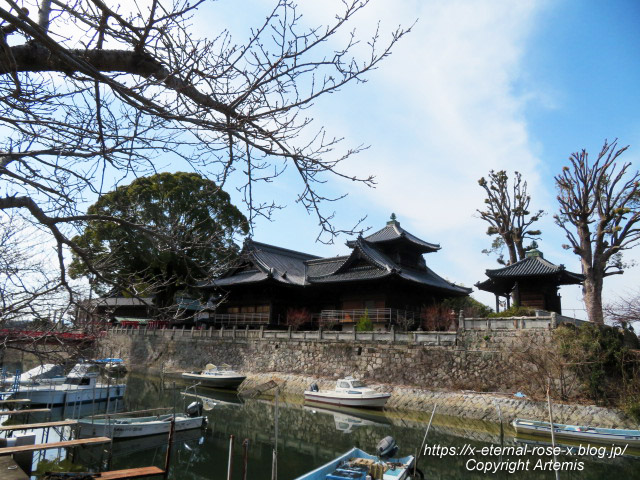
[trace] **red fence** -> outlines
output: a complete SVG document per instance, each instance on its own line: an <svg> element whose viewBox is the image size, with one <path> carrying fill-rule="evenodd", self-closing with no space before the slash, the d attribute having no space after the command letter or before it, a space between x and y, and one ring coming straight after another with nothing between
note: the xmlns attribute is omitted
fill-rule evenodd
<svg viewBox="0 0 640 480"><path fill-rule="evenodd" d="M5 337L20 340L56 339L68 341L93 341L96 337L96 335L82 333L66 332L44 331L22 330L0 329L0 337Z"/></svg>

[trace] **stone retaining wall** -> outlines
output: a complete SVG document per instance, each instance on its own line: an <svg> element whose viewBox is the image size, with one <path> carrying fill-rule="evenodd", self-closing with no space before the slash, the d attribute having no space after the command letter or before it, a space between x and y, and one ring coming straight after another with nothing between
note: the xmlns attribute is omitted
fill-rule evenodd
<svg viewBox="0 0 640 480"><path fill-rule="evenodd" d="M110 332L101 342L103 356L120 356L133 365L142 365L160 370L188 370L201 368L207 363L228 363L243 371L262 373L275 371L335 378L347 375L357 375L369 381L424 387L455 389L471 389L487 391L517 391L523 387L514 378L515 359L505 351L504 346L519 342L524 335L548 336L548 331L492 332L458 332L457 344L437 345L427 342L315 339L230 336L192 336L177 330L171 335L145 335Z"/></svg>
<svg viewBox="0 0 640 480"><path fill-rule="evenodd" d="M430 411L437 402L440 414L497 421L499 404L504 420L520 417L547 420L546 404L504 396L460 392L464 390L536 393L531 385L524 385L527 376L532 377L534 366L522 364L512 352L520 345L531 341L531 335L546 341L550 338L548 331L519 330L498 332L476 331L458 332L456 344L447 346L408 342L285 338L198 336L184 335L178 330L172 335L133 335L110 332L101 342L101 355L122 357L134 368L160 372L182 371L202 368L207 363L227 363L248 374L246 389L274 378L287 393L300 394L314 381L323 387L333 387L336 378L348 375L356 375L386 391L394 392L388 407L405 410ZM561 423L594 424L604 427L633 426L632 422L619 412L591 406L569 405L556 405L556 420Z"/></svg>
<svg viewBox="0 0 640 480"><path fill-rule="evenodd" d="M387 404L388 408L399 410L410 410L431 413L435 404L437 414L498 423L501 414L503 422L510 423L516 418L526 418L544 421L548 421L548 407L547 403L505 395L471 392L436 391L406 386L385 384L370 384L370 386L380 391L392 392L392 396ZM555 423L597 425L606 428L637 428L637 424L630 420L620 411L589 405L574 405L553 403L552 407ZM332 389L336 383L331 379L281 373L269 373L267 374L250 374L242 386L242 390L248 390L271 380L275 381L283 392L301 396L311 383L317 383L320 389Z"/></svg>

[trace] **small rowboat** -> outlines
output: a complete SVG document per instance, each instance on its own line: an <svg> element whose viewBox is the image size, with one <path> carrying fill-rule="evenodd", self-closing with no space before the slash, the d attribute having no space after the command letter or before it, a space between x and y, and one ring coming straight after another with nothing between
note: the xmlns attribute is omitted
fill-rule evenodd
<svg viewBox="0 0 640 480"><path fill-rule="evenodd" d="M206 417L201 415L202 405L194 403L187 408L187 414L169 414L141 417L122 417L93 419L89 418L78 420L79 437L84 438L88 437L103 436L115 439L127 438L165 434L169 432L172 418L174 422L174 432L200 428L206 425Z"/></svg>
<svg viewBox="0 0 640 480"><path fill-rule="evenodd" d="M305 401L329 404L332 405L367 408L380 408L384 407L391 395L390 393L380 393L371 388L367 388L364 383L351 377L337 380L336 386L334 390L318 390L317 385L313 384L310 389L304 392Z"/></svg>
<svg viewBox="0 0 640 480"><path fill-rule="evenodd" d="M412 479L413 469L415 458L411 455L399 458L378 457L367 453L358 448L354 448L322 466L295 479L296 480L364 480L371 478L382 480L407 480ZM423 478L421 472L417 478Z"/></svg>
<svg viewBox="0 0 640 480"><path fill-rule="evenodd" d="M612 443L621 444L625 444L633 446L640 446L640 430L609 429L587 426L579 426L553 423L553 432L555 437L560 438L611 444ZM522 419L515 419L512 424L517 433L524 433L534 435L538 435L551 436L551 424L546 422Z"/></svg>

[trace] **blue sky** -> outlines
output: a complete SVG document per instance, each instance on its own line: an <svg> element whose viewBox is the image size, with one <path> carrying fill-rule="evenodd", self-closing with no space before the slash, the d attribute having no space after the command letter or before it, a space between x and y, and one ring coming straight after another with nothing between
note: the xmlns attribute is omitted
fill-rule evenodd
<svg viewBox="0 0 640 480"><path fill-rule="evenodd" d="M482 206L483 192L476 181L491 170L520 171L529 183L533 210L541 208L548 212L539 224L543 232L540 247L548 260L580 272L578 257L560 247L565 241L561 230L553 224L552 216L556 209L554 178L572 152L585 148L595 156L606 137L632 146L623 158L633 162L635 170L640 164L640 54L640 1L626 1L373 0L336 40L336 46L354 27L363 39L373 33L379 20L382 35L418 20L411 34L401 41L379 69L369 74L365 85L350 85L338 93L320 99L307 113L314 118L316 128L324 124L329 134L345 138L342 149L364 144L371 147L342 165L344 172L361 176L376 175L377 186L373 189L338 178L329 179L324 191L329 194L350 193L345 200L325 206L325 214L336 210L336 225L347 228L366 215L364 226L376 230L383 226L393 211L405 229L428 241L441 244L443 250L426 256L427 265L449 280L469 287L484 279L484 270L497 267L496 261L480 252L490 244L485 225L474 212ZM258 220L253 230L256 240L323 256L346 254L345 238L338 238L333 246L315 242L319 229L316 218L294 201L301 187L292 168L276 182L256 189L261 200L273 200L287 207L275 213L272 221ZM193 18L196 37L211 37L227 27L237 43L242 43L273 7L273 0L243 0L240 14L238 1L221 0L203 5ZM298 0L299 8L308 27L330 22L340 6L340 0ZM640 266L605 281L605 302L633 292L640 281ZM564 313L584 309L579 287L562 288ZM158 170L186 170L186 166L168 158L160 158ZM493 295L475 291L473 296L493 307ZM235 204L241 205L241 193L227 187ZM640 247L626 256L640 261ZM122 0L123 8L132 7L132 0Z"/></svg>
<svg viewBox="0 0 640 480"><path fill-rule="evenodd" d="M442 251L426 256L427 263L437 272L451 280L469 286L483 279L485 268L496 268L495 260L480 253L489 243L485 224L473 214L484 198L476 180L492 169L519 170L528 181L534 207L550 212L539 225L543 231L540 247L548 259L579 272L578 258L560 247L564 242L561 230L553 224L552 215L556 208L553 178L572 152L585 148L595 155L606 137L632 146L625 156L637 168L640 151L640 124L637 117L640 105L639 2L560 1L526 2L496 1L446 1L374 0L353 24L365 36L380 19L383 32L419 19L412 33L398 44L392 56L368 77L368 84L349 87L316 103L310 113L333 134L345 137L345 147L364 143L371 147L343 166L346 172L377 175L377 188L369 189L347 181L333 180L328 191L350 193L348 198L327 208L337 210L337 222L345 227L367 214L366 226L381 228L393 211L405 228L424 239L442 244ZM315 243L318 230L316 219L295 203L296 179L290 174L261 193L288 206L275 214L274 222L258 221L253 234L257 240L321 255L344 254L346 237L329 246ZM247 36L247 27L261 19L271 3L266 0L249 2L243 17L237 16L235 1L223 0L196 18L196 26L228 25L238 42ZM637 267L620 276L606 280L605 300L634 289L639 277ZM333 2L299 1L309 25L330 18ZM583 309L579 287L562 289L564 309ZM493 306L493 296L475 292L477 298ZM640 248L628 258L639 256Z"/></svg>

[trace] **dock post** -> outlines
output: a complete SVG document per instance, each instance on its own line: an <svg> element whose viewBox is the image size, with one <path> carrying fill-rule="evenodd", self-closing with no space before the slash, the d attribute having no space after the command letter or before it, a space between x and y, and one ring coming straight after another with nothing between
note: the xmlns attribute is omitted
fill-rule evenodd
<svg viewBox="0 0 640 480"><path fill-rule="evenodd" d="M175 415L171 420L168 441L167 450L165 459L164 472L164 480L168 479L169 473L171 454L173 440L175 425Z"/></svg>
<svg viewBox="0 0 640 480"><path fill-rule="evenodd" d="M13 458L16 463L27 475L30 475L32 471L33 457L33 452L24 452L20 453L14 453ZM15 435L15 446L34 445L36 436L33 432L29 434L21 434Z"/></svg>
<svg viewBox="0 0 640 480"><path fill-rule="evenodd" d="M247 480L248 461L248 457L249 439L245 439L243 442L243 448L244 452L243 459L243 465L242 480Z"/></svg>
<svg viewBox="0 0 640 480"><path fill-rule="evenodd" d="M230 435L228 462L227 480L232 480L233 474L233 461L232 463L233 457L234 435Z"/></svg>

